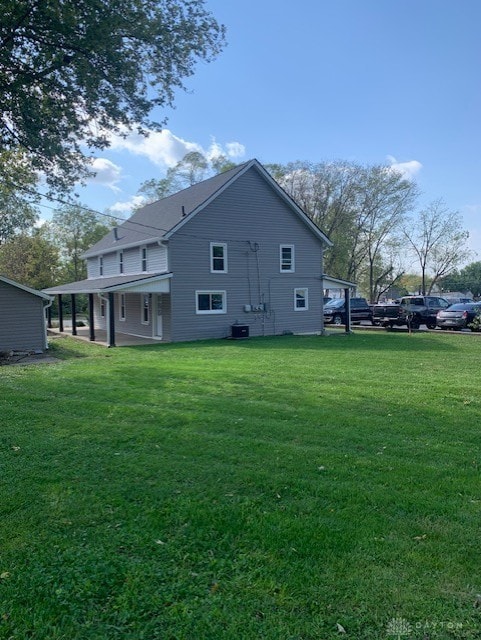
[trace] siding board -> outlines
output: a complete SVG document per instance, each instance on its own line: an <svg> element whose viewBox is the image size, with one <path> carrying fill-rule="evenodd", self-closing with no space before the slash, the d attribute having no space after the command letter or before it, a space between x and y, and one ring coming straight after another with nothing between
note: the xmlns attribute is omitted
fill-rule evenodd
<svg viewBox="0 0 481 640"><path fill-rule="evenodd" d="M172 306L172 341L229 336L233 323L247 324L253 336L277 334L287 331L298 332L315 332L321 330L322 292L322 244L291 209L255 170L250 169L171 238L169 244L171 269L174 274L171 284ZM195 292L197 290L227 290L227 313L216 315L197 315L195 311ZM228 274L210 272L210 242L223 242L228 245ZM281 244L295 244L295 273L280 273L279 248ZM305 287L309 289L309 309L305 311L294 311L294 288ZM266 313L244 312L244 305L257 305L262 303L266 305Z"/></svg>
<svg viewBox="0 0 481 640"><path fill-rule="evenodd" d="M8 351L12 350L27 351L41 350L46 349L45 336L44 304L41 298L9 284L0 281L0 351Z"/></svg>
<svg viewBox="0 0 481 640"><path fill-rule="evenodd" d="M148 249L147 268L150 273L172 272L169 294L161 294L163 341L175 341L229 337L234 323L249 325L250 336L281 334L285 332L316 332L322 330L322 275L323 242L252 165L196 215L189 219L170 237L167 245L160 245L156 242L145 243ZM151 322L147 325L141 323L141 295L125 292L126 319L119 319L120 295L116 294L115 322L117 331L146 336L153 336L156 294L152 295ZM226 314L197 314L196 309L196 290L226 292ZM228 273L211 273L211 242L224 243L227 248ZM123 250L124 274L141 274L141 246ZM295 268L293 272L280 272L280 245L294 245ZM114 276L119 274L118 252L104 252L104 276ZM295 310L294 294L295 288L308 288L309 301L307 310ZM89 278L98 278L98 257L88 259ZM95 297L95 321L98 328L106 328L106 320L99 317L100 301ZM264 311L245 311L245 305L256 306L263 305Z"/></svg>

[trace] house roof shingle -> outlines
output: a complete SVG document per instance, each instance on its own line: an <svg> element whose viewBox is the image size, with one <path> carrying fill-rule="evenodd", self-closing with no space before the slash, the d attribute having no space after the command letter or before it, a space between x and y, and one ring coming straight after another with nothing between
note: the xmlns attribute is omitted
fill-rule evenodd
<svg viewBox="0 0 481 640"><path fill-rule="evenodd" d="M172 195L147 205L138 210L126 221L110 232L83 254L84 258L93 257L102 253L133 246L140 246L145 243L167 238L220 192L232 181L245 171L251 167L255 167L302 219L307 226L323 241L329 245L333 244L328 238L296 203L274 180L259 162L254 159L189 187Z"/></svg>
<svg viewBox="0 0 481 640"><path fill-rule="evenodd" d="M147 205L138 210L126 221L110 232L83 254L84 259L109 251L138 244L139 245L156 238L160 239L188 215L200 206L247 166L248 162L184 189L172 195Z"/></svg>

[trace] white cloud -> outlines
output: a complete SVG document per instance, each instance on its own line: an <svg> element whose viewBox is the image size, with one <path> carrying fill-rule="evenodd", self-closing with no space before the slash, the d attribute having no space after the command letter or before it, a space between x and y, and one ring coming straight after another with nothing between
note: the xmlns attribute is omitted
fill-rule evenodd
<svg viewBox="0 0 481 640"><path fill-rule="evenodd" d="M228 142L225 146L227 156L232 159L240 158L244 156L246 151L245 146L238 142Z"/></svg>
<svg viewBox="0 0 481 640"><path fill-rule="evenodd" d="M237 142L230 142L225 145L225 149L214 140L208 148L204 149L200 144L186 140L175 135L168 128L161 131L151 131L148 137L132 133L125 137L117 136L111 138L111 149L119 151L128 151L136 155L146 157L154 164L161 167L174 167L187 153L196 151L205 155L210 159L223 155L231 159L239 158L246 152L243 145Z"/></svg>
<svg viewBox="0 0 481 640"><path fill-rule="evenodd" d="M92 163L91 167L95 174L96 175L89 179L89 182L104 185L116 191L120 189L116 186L120 180L122 171L121 167L105 158L95 158Z"/></svg>
<svg viewBox="0 0 481 640"><path fill-rule="evenodd" d="M233 160L240 158L245 155L245 146L238 142L227 142L224 149L214 138L208 148L208 149L202 151L205 156L210 160L223 156L227 157L228 159Z"/></svg>
<svg viewBox="0 0 481 640"><path fill-rule="evenodd" d="M413 180L417 174L422 168L422 164L416 160L412 160L404 162L398 162L394 156L388 155L387 159L392 169L402 174L403 178L409 180Z"/></svg>
<svg viewBox="0 0 481 640"><path fill-rule="evenodd" d="M132 210L141 206L146 202L146 198L140 195L136 195L131 197L128 201L118 202L109 207L109 211L116 213L130 213Z"/></svg>

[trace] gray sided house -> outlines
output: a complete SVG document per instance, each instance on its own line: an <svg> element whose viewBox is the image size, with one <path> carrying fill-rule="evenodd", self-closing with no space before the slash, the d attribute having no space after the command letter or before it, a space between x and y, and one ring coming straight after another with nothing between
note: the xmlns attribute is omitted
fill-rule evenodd
<svg viewBox="0 0 481 640"><path fill-rule="evenodd" d="M110 232L84 254L88 267L88 279L47 289L46 293L59 295L60 307L62 296L71 295L74 308L76 293L89 294L90 340L95 339L95 329L107 330L109 345L114 346L117 332L172 342L246 335L255 336L322 331L323 267L323 250L332 244L323 233L281 188L257 160L252 160L140 209L128 220Z"/></svg>
<svg viewBox="0 0 481 640"><path fill-rule="evenodd" d="M0 352L21 351L42 351L48 348L45 317L45 308L51 304L53 298L41 292L22 285L0 275Z"/></svg>

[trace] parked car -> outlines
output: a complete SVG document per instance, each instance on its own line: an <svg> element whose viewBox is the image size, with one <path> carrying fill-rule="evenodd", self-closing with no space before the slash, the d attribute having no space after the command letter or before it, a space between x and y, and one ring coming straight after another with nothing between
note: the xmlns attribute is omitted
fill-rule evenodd
<svg viewBox="0 0 481 640"><path fill-rule="evenodd" d="M472 303L475 301L471 298L467 297L445 297L445 298L448 302L451 305L461 303Z"/></svg>
<svg viewBox="0 0 481 640"><path fill-rule="evenodd" d="M343 297L329 301L324 307L324 322L338 325L346 323L346 316L345 301ZM352 324L360 323L363 319L372 322L372 312L370 307L365 298L350 298L350 316Z"/></svg>
<svg viewBox="0 0 481 640"><path fill-rule="evenodd" d="M439 311L436 318L436 325L441 329L449 329L460 330L464 328L470 328L469 326L473 321L476 316L481 314L481 303L458 303L450 306L446 309Z"/></svg>
<svg viewBox="0 0 481 640"><path fill-rule="evenodd" d="M421 324L425 324L429 330L436 328L436 320L437 312L450 307L449 303L446 299L435 296L404 296L394 304L377 304L373 306L373 324L380 324L387 328L406 325L416 330Z"/></svg>

